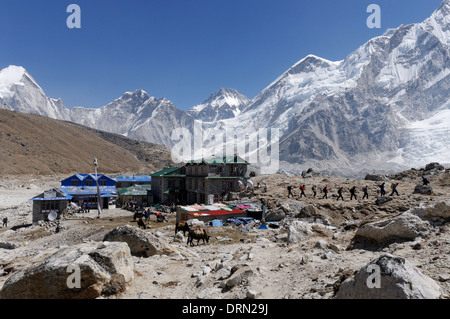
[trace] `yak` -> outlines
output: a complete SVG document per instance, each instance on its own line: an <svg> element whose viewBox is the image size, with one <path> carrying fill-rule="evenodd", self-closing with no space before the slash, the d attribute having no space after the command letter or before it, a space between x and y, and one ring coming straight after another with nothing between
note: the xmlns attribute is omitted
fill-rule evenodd
<svg viewBox="0 0 450 319"><path fill-rule="evenodd" d="M209 236L204 228L195 228L197 229L193 229L189 230L187 244L191 244L189 245L194 246L193 240L196 239L197 241L197 246L199 245L199 241L202 240L203 240L204 245L205 244L209 242L210 236Z"/></svg>
<svg viewBox="0 0 450 319"><path fill-rule="evenodd" d="M183 236L185 236L187 231L188 233L190 229L190 228L187 222L179 222L181 223L177 223L175 227L175 236L178 232L179 231L183 231Z"/></svg>

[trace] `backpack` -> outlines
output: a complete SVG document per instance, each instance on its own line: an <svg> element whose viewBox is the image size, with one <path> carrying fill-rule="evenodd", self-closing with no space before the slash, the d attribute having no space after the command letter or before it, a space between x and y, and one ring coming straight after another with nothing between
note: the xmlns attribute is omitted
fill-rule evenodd
<svg viewBox="0 0 450 319"><path fill-rule="evenodd" d="M391 186L392 191L393 190L395 185L395 183L392 183Z"/></svg>

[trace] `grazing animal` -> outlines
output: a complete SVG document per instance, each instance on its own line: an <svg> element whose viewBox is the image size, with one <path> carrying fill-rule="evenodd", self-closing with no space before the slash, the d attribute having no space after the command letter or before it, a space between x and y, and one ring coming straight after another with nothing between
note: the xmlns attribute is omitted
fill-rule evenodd
<svg viewBox="0 0 450 319"><path fill-rule="evenodd" d="M204 245L205 244L209 242L210 237L207 233L205 229L201 228L197 228L193 230L192 229L190 230L189 231L188 237L187 244L191 244L189 245L194 246L193 240L196 239L197 241L197 247L199 244L200 240L203 240Z"/></svg>
<svg viewBox="0 0 450 319"><path fill-rule="evenodd" d="M183 236L185 236L187 231L188 233L190 230L190 228L187 222L181 222L177 224L176 225L175 230L175 234L179 233L177 232L179 231L183 231Z"/></svg>

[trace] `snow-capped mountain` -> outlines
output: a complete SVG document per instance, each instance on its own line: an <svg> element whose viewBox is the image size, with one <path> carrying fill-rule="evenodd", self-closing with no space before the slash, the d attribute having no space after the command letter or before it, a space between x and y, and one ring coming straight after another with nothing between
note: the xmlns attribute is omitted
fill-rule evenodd
<svg viewBox="0 0 450 319"><path fill-rule="evenodd" d="M243 109L238 121L223 121L223 125L230 127L244 135L251 135L263 128L275 127L280 129L280 159L304 169L311 166L315 168L336 170L373 169L392 169L402 165L406 167L423 166L430 157L428 151L431 145L436 148L432 153L435 161L449 162L447 146L450 142L449 123L446 129L444 122L427 120L431 118L448 118L450 90L450 53L449 49L450 31L450 0L445 0L432 16L423 22L399 27L369 41L353 52L345 60L333 62L310 54L294 65L266 88ZM426 134L418 134L418 127L428 130Z"/></svg>
<svg viewBox="0 0 450 319"><path fill-rule="evenodd" d="M283 167L296 172L305 168L354 173L376 169L387 170L422 166L431 161L450 163L450 126L450 0L445 0L435 12L425 21L388 30L384 35L371 39L340 61L331 61L310 54L296 63L251 100L232 89L221 89L188 112L180 111L168 99L157 99L140 90L128 93L100 109L74 108L68 111L61 101L48 98L22 67L10 67L0 72L0 107L62 119L151 142L174 146L171 134L175 128L187 128L191 133L198 123L194 119L201 120L203 137L200 155L213 154L223 147L224 131L231 132L232 140L224 140L230 144L241 137L238 147L241 156L257 154L267 143L260 140L258 146L246 147L244 142L264 135L266 129L278 129L280 138L276 148Z"/></svg>
<svg viewBox="0 0 450 319"><path fill-rule="evenodd" d="M73 122L106 131L121 134L136 139L169 146L173 146L173 142L171 139L171 132L178 127L191 127L193 120L189 115L179 109L167 99L158 99L149 95L144 90L138 90L134 92L127 92L121 97L105 106L96 109L77 107L70 109L70 116Z"/></svg>
<svg viewBox="0 0 450 319"><path fill-rule="evenodd" d="M61 99L56 99L48 98L42 89L28 72L23 67L17 66L10 66L0 71L0 108L10 110L26 113L41 115L56 119L69 120L70 118L68 112Z"/></svg>
<svg viewBox="0 0 450 319"><path fill-rule="evenodd" d="M234 89L225 88L221 88L202 103L191 108L188 113L196 119L208 122L212 122L225 119L238 117L243 107L249 103L249 99Z"/></svg>

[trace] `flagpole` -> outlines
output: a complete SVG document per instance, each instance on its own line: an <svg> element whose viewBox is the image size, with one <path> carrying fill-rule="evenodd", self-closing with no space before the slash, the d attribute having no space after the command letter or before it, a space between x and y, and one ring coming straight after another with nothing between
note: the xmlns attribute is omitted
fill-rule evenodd
<svg viewBox="0 0 450 319"><path fill-rule="evenodd" d="M94 162L93 162L95 170L95 176L97 187L97 198L98 214L98 218L100 218L101 212L102 214L101 201L101 195L98 180L97 174L97 170L98 162L96 157L94 157Z"/></svg>

